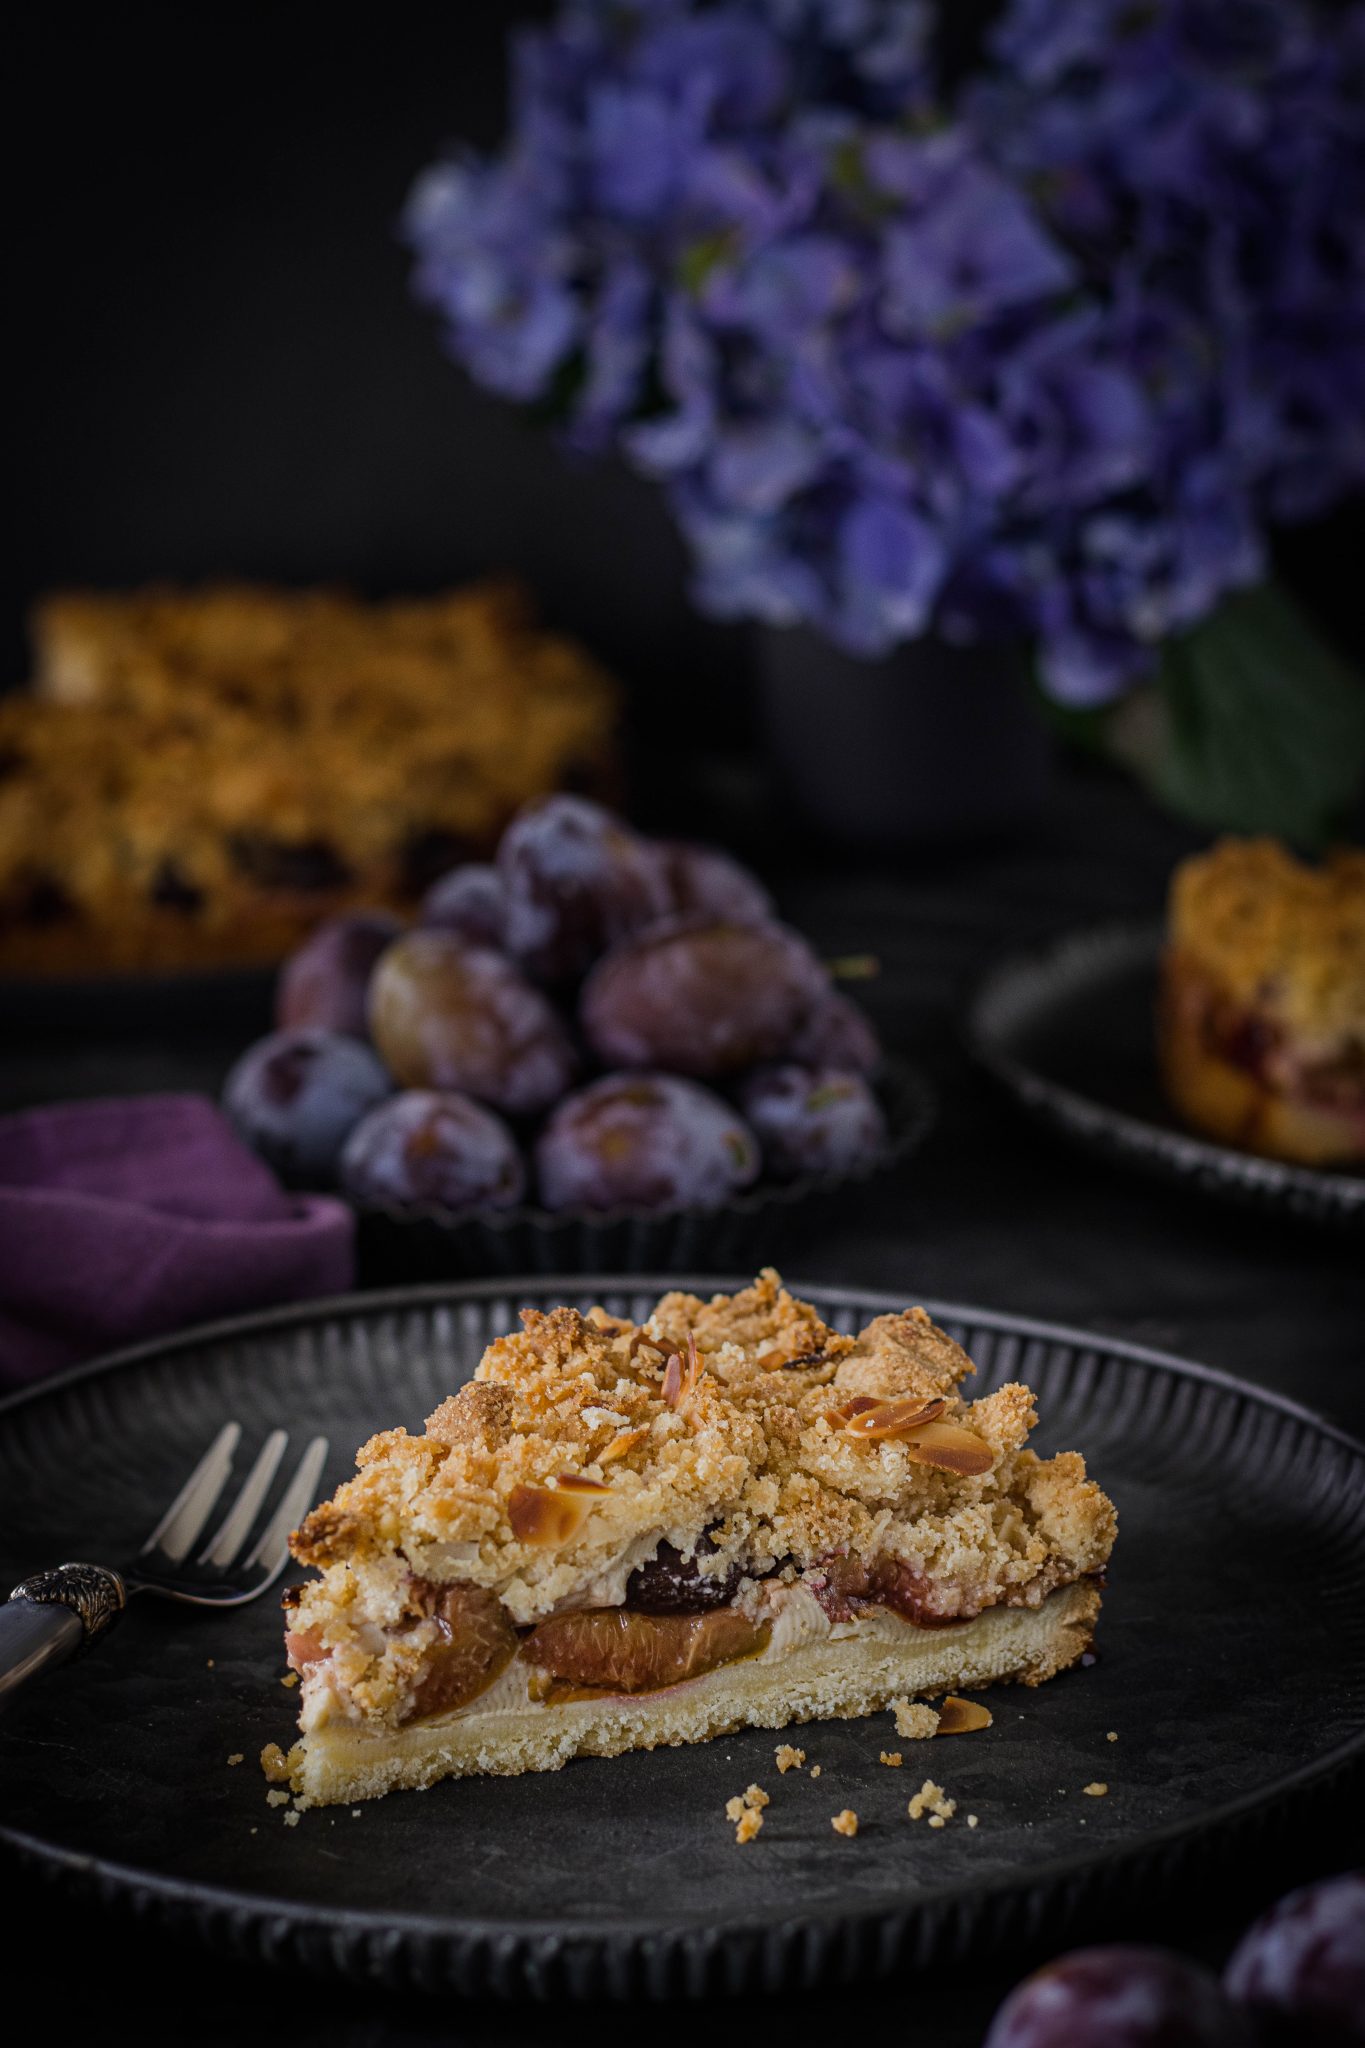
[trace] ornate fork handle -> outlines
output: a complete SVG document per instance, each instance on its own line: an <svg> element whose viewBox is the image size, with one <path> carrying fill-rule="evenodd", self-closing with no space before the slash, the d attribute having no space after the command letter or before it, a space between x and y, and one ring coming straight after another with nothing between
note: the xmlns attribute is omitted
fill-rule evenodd
<svg viewBox="0 0 1365 2048"><path fill-rule="evenodd" d="M47 1666L66 1660L101 1637L116 1622L126 1605L127 1591L119 1573L99 1565L74 1562L32 1576L16 1586L0 1609L0 1707L29 1678Z"/></svg>

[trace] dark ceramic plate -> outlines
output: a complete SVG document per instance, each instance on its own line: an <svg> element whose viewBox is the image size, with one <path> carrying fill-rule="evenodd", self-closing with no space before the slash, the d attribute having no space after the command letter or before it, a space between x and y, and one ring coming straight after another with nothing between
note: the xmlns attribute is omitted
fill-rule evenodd
<svg viewBox="0 0 1365 2048"><path fill-rule="evenodd" d="M1043 1448L1080 1444L1118 1504L1122 1526L1094 1665L1036 1690L997 1689L989 1732L916 1752L897 1773L876 1760L893 1735L889 1717L807 1726L798 1738L823 1775L776 1774L773 1734L753 1730L703 1746L574 1763L555 1775L455 1781L362 1807L308 1811L292 1829L271 1807L255 1760L265 1741L290 1741L296 1695L281 1688L280 1617L273 1599L217 1616L145 1604L87 1661L34 1684L0 1730L0 1833L28 1860L174 1929L192 1927L240 1952L389 1985L550 1998L789 1990L927 1964L942 1968L1021 1938L1062 1937L1135 1896L1272 1850L1276 1825L1315 1791L1336 1796L1365 1753L1365 1449L1288 1401L1159 1353L1005 1315L942 1306L936 1311L976 1357L986 1386L1023 1376L1040 1391ZM352 1447L381 1425L417 1425L525 1303L596 1302L638 1317L668 1280L601 1280L410 1290L253 1317L123 1355L0 1408L0 1570L6 1583L61 1558L124 1556L224 1417L246 1419L245 1455L272 1423L331 1436L328 1487L347 1472ZM906 1819L906 1799L929 1770L959 1802L959 1818L937 1833ZM760 1840L736 1849L724 1802L756 1779L773 1795ZM832 1323L851 1329L899 1299L810 1287ZM861 1817L855 1841L833 1834L830 1816L850 1805Z"/></svg>
<svg viewBox="0 0 1365 2048"><path fill-rule="evenodd" d="M919 1071L890 1060L874 1084L886 1119L887 1142L877 1157L859 1170L843 1174L808 1175L785 1183L763 1180L719 1207L658 1212L625 1207L603 1212L580 1210L553 1212L530 1206L462 1215L433 1206L418 1210L375 1207L359 1211L359 1258L363 1283L383 1285L495 1275L549 1275L756 1268L780 1253L782 1225L799 1212L804 1225L819 1220L856 1196L869 1180L918 1148L933 1123L934 1096Z"/></svg>
<svg viewBox="0 0 1365 2048"><path fill-rule="evenodd" d="M1196 1136L1176 1121L1161 1092L1154 1045L1158 961L1162 935L1156 926L1119 926L1070 934L1035 952L1012 959L989 975L975 995L969 1017L970 1040L976 1056L1034 1118L1093 1153L1245 1206L1357 1232L1365 1228L1365 1178L1347 1171L1321 1170L1269 1160Z"/></svg>

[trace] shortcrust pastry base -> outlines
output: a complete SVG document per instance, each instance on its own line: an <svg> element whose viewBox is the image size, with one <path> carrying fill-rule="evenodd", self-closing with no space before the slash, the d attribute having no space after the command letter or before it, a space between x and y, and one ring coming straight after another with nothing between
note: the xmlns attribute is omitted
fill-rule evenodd
<svg viewBox="0 0 1365 2048"><path fill-rule="evenodd" d="M559 1768L576 1756L613 1756L630 1750L697 1742L746 1727L775 1729L799 1722L866 1715L907 1694L937 1694L1011 1679L1034 1686L1075 1663L1090 1644L1101 1598L1097 1586L1083 1582L1056 1590L1035 1609L996 1606L968 1623L940 1629L877 1629L801 1645L777 1662L740 1661L663 1691L480 1713L475 1707L395 1732L370 1733L337 1719L306 1734L290 1751L291 1785L301 1806L349 1802L402 1788L423 1789L443 1778L475 1774L509 1775Z"/></svg>

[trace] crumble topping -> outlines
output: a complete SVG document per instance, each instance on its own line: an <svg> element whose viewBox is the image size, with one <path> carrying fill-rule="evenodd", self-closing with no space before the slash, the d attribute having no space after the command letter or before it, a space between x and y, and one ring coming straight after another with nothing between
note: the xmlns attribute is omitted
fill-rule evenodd
<svg viewBox="0 0 1365 2048"><path fill-rule="evenodd" d="M889 1752L885 1750L880 1752L879 1760L882 1765L894 1768L902 1768L903 1758L901 1752Z"/></svg>
<svg viewBox="0 0 1365 2048"><path fill-rule="evenodd" d="M845 1808L831 1819L831 1826L835 1832L850 1838L856 1836L859 1824L858 1817L855 1811L849 1808Z"/></svg>
<svg viewBox="0 0 1365 2048"><path fill-rule="evenodd" d="M775 1751L775 1762L779 1773L784 1775L791 1769L799 1769L805 1764L806 1754L803 1749L783 1742Z"/></svg>
<svg viewBox="0 0 1365 2048"><path fill-rule="evenodd" d="M1220 982L1238 1001L1275 1014L1294 1032L1313 1042L1361 1033L1365 1013L1365 850L1341 848L1318 867L1301 862L1275 840L1224 838L1209 851L1182 863L1172 879L1169 913L1170 943Z"/></svg>

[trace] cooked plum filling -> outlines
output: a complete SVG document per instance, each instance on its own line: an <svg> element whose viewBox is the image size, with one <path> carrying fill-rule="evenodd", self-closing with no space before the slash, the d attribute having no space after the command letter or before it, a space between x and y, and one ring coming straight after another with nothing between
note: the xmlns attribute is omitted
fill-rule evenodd
<svg viewBox="0 0 1365 2048"><path fill-rule="evenodd" d="M1164 1001L1196 1026L1200 1042L1207 1054L1241 1071L1270 1090L1349 1115L1365 1115L1365 1041L1348 1037L1333 1052L1309 1054L1273 1016L1232 998L1184 956L1172 957L1166 969Z"/></svg>
<svg viewBox="0 0 1365 2048"><path fill-rule="evenodd" d="M511 1661L518 1649L518 1635L501 1602L491 1592L459 1582L440 1587L417 1581L424 1608L436 1624L439 1635L413 1696L410 1718L419 1719L460 1708L478 1697Z"/></svg>
<svg viewBox="0 0 1365 2048"><path fill-rule="evenodd" d="M767 1626L728 1606L696 1614L645 1614L624 1608L583 1610L547 1619L533 1630L521 1649L524 1658L557 1685L627 1694L653 1691L697 1678L721 1665L760 1651L769 1639Z"/></svg>

